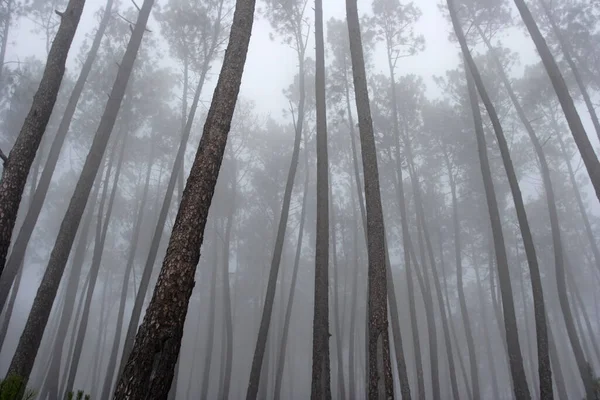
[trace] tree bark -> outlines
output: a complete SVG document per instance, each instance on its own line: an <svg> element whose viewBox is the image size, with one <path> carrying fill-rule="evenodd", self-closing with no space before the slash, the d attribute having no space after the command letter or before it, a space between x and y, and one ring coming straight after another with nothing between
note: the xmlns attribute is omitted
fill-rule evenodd
<svg viewBox="0 0 600 400"><path fill-rule="evenodd" d="M595 190L597 196L600 200L600 164L587 135L565 81L555 60L551 53L524 0L514 0L525 25L527 28L535 44L558 98L566 118L572 134L579 150Z"/></svg>
<svg viewBox="0 0 600 400"><path fill-rule="evenodd" d="M173 376L173 370L178 356L186 313L194 284L194 277L200 254L208 214L224 153L231 122L238 95L252 29L255 5L255 0L237 0L229 40L222 67L204 128L203 135L186 186L180 207L173 228L167 251L154 293L136 337L135 343L116 389L114 400L161 399L166 398Z"/></svg>
<svg viewBox="0 0 600 400"><path fill-rule="evenodd" d="M2 276L18 211L28 175L52 112L57 98L64 73L66 60L85 4L85 0L70 0L66 10L60 14L61 20L59 28L50 50L42 78L29 112L13 147L4 163L4 167L0 184L0 274Z"/></svg>
<svg viewBox="0 0 600 400"><path fill-rule="evenodd" d="M346 10L348 25L356 102L359 118L359 128L361 141L367 220L367 243L369 265L368 274L368 315L369 319L368 334L368 393L369 399L376 399L382 396L389 398L393 397L393 386L388 329L387 288L385 253L385 233L379 185L379 173L377 163L377 156L369 100L360 27L356 0L346 0Z"/></svg>
<svg viewBox="0 0 600 400"><path fill-rule="evenodd" d="M69 99L64 113L62 117L56 134L53 140L49 153L29 208L17 235L10 254L6 263L5 269L0 278L0 305L4 305L11 285L15 276L24 260L25 253L45 200L59 156L79 101L96 57L106 30L110 20L113 0L107 0L103 16L91 46Z"/></svg>
<svg viewBox="0 0 600 400"><path fill-rule="evenodd" d="M315 277L313 333L311 400L331 399L330 375L329 322L329 204L329 181L327 141L327 127L325 77L323 19L322 0L315 0L315 25L316 59L315 87L316 99L316 130L317 152L316 212Z"/></svg>

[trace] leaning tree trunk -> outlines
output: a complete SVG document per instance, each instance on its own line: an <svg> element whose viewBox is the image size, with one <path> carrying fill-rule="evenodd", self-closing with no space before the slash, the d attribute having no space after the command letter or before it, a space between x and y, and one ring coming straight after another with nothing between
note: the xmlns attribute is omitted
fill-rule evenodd
<svg viewBox="0 0 600 400"><path fill-rule="evenodd" d="M173 370L178 356L186 313L194 284L194 277L199 258L208 214L224 153L231 122L238 95L249 43L254 18L255 0L237 0L229 40L222 67L197 153L186 186L154 293L136 337L135 343L116 389L114 400L162 399L167 396L173 376Z"/></svg>
<svg viewBox="0 0 600 400"><path fill-rule="evenodd" d="M78 319L72 320L76 297L87 249L89 232L93 216L95 206L98 198L102 175L103 171L101 170L91 198L93 200L86 206L87 211L74 254L71 270L65 291L67 298L72 300L64 302L60 317L56 339L54 343L51 357L51 361L45 381L39 393L42 400L46 394L52 398L58 398L60 372L62 361L64 345L66 340L69 326L72 322L75 327ZM85 286L84 284L81 296L83 297L85 293ZM112 162L112 157L108 163L109 169ZM67 366L69 358L67 354Z"/></svg>
<svg viewBox="0 0 600 400"><path fill-rule="evenodd" d="M543 399L553 399L552 380L552 371L550 365L550 356L548 346L548 336L546 322L546 309L544 305L544 296L542 288L542 281L532 236L525 211L525 207L515 172L511 162L508 146L500 128L494 127L514 200L530 272L537 341L540 394ZM539 162L550 218L550 222L557 280L563 278L564 283L564 260L556 202L554 198L554 190L550 176L550 170L542 146L517 97L497 55L489 41L477 25L480 34L491 53L498 72L519 117L524 126L531 141ZM560 299L562 288L559 282L558 289ZM495 125L500 125L498 120Z"/></svg>
<svg viewBox="0 0 600 400"><path fill-rule="evenodd" d="M293 269L288 300L286 306L283 328L280 345L277 358L276 378L275 383L274 398L281 398L281 390L283 375L285 364L285 356L287 352L287 342L289 334L289 329L298 273L304 228L309 176L308 151L305 140L305 175L303 195L302 206L300 216L299 230Z"/></svg>
<svg viewBox="0 0 600 400"><path fill-rule="evenodd" d="M0 155L4 165L3 173L0 182L0 275L2 275L22 195L26 184L27 178L55 104L64 73L66 60L85 4L85 0L70 0L66 10L62 13L57 12L61 18L61 22L55 38L50 49L45 69L39 86L28 114L12 149L7 157L0 151Z"/></svg>
<svg viewBox="0 0 600 400"><path fill-rule="evenodd" d="M316 99L316 139L317 143L316 222L314 311L313 328L311 399L316 400L321 399L326 400L331 398L330 376L329 321L329 191L327 136L325 75L323 20L322 0L315 0L315 25L316 59L315 87Z"/></svg>
<svg viewBox="0 0 600 400"><path fill-rule="evenodd" d="M556 62L549 49L533 17L524 0L514 0L522 18L535 44L559 100L574 139L576 143L589 175L597 196L600 200L600 164L588 137L565 81Z"/></svg>
<svg viewBox="0 0 600 400"><path fill-rule="evenodd" d="M256 345L253 357L249 381L246 396L246 400L256 400L261 376L261 372L271 318L278 274L281 260L290 205L293 186L298 162L301 139L305 114L305 107L306 89L305 91L304 49L301 49L298 54L299 60L299 71L298 71L300 95L298 109L298 119L295 126L295 136L291 162L287 178L275 244L271 262L266 292Z"/></svg>
<svg viewBox="0 0 600 400"><path fill-rule="evenodd" d="M9 373L18 375L27 380L30 374L42 337L75 236L93 184L116 120L132 69L139 49L154 0L145 0L143 4L121 63L105 109L76 187L64 217L45 273L35 298L33 306L9 369Z"/></svg>
<svg viewBox="0 0 600 400"><path fill-rule="evenodd" d="M385 246L385 234L379 182L379 173L377 163L377 157L369 99L359 19L356 0L346 0L346 11L347 15L356 102L359 118L359 128L361 141L367 220L368 258L369 262L368 277L368 314L369 318L368 335L368 394L370 399L376 399L382 396L393 398L393 386L388 329L387 290Z"/></svg>
<svg viewBox="0 0 600 400"><path fill-rule="evenodd" d="M210 65L219 44L218 40L221 30L220 24L223 2L220 0L217 19L212 34L212 41L206 57L204 61L196 90L178 149L161 207L142 274L139 286L124 342L121 361L118 375L121 375L130 354L138 327L149 283L158 252L170 206L173 196L178 176L182 171L186 145L189 138L202 91Z"/></svg>
<svg viewBox="0 0 600 400"><path fill-rule="evenodd" d="M68 377L66 387L66 391L59 395L64 396L73 390L73 386L78 369L84 341L86 336L90 310L103 255L107 233L111 218L113 209L119 180L121 174L127 139L124 135L122 142L109 199L106 210L106 214L103 219L104 204L101 202L98 213L96 233L96 240L90 268L90 282L87 290L86 297L81 320L78 326L78 332L71 362L68 372ZM105 192L108 187L110 176L110 165L104 187ZM122 123L126 124L126 117ZM125 132L120 133L125 135ZM104 223L101 222L104 218Z"/></svg>
<svg viewBox="0 0 600 400"><path fill-rule="evenodd" d="M585 104L589 113L598 138L600 141L600 122L591 99L588 91L577 66L572 56L572 47L566 42L563 34L557 24L545 0L539 0L540 3L554 34L558 40L559 44L564 56L564 58L569 66L581 93Z"/></svg>
<svg viewBox="0 0 600 400"><path fill-rule="evenodd" d="M88 77L90 73L106 30L110 20L113 0L107 0L103 16L87 56L69 99L52 144L45 164L29 208L17 236L7 261L5 269L0 278L0 305L4 304L11 285L25 257L25 253L45 200L58 159L67 134Z"/></svg>
<svg viewBox="0 0 600 400"><path fill-rule="evenodd" d="M502 230L500 215L487 154L487 151L475 85L477 86L495 126L500 124L495 113L490 112L492 107L477 69L469 51L464 35L456 14L452 0L447 0L447 2L455 32L461 46L463 55L467 61L465 66L471 106L473 113L474 123L483 180L494 240L504 313L504 321L514 393L517 400L531 398L525 374L522 355L519 342L516 315L514 305L514 300L508 265L508 260Z"/></svg>
<svg viewBox="0 0 600 400"><path fill-rule="evenodd" d="M108 399L114 386L115 374L115 369L119 352L119 347L121 339L129 282L134 265L135 257L140 235L142 222L144 218L154 157L155 147L153 140L151 152L147 167L143 193L138 208L133 232L126 266L121 291L119 306L115 330L115 335L106 371L107 371L100 398L103 399Z"/></svg>

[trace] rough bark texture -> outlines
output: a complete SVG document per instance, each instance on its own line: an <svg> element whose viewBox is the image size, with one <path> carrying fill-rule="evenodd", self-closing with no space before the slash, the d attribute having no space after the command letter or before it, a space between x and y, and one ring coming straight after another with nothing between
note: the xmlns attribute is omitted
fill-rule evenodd
<svg viewBox="0 0 600 400"><path fill-rule="evenodd" d="M266 292L256 345L253 357L249 381L246 396L246 400L256 400L260 383L261 372L270 324L276 287L278 273L280 265L288 218L292 192L299 157L300 143L302 135L305 110L305 99L306 95L305 84L305 74L304 67L305 61L304 54L305 48L301 48L298 54L299 69L298 73L300 94L299 92L298 118L295 128L295 136L294 145L290 167L288 173L276 238L268 279Z"/></svg>
<svg viewBox="0 0 600 400"><path fill-rule="evenodd" d="M368 395L370 399L387 398L393 398L393 385L388 330L387 295L387 286L385 256L385 234L379 184L379 176L376 149L369 100L360 27L356 0L346 0L346 6L356 102L358 113L364 175L364 180L367 222L368 273L368 314L369 318L368 335Z"/></svg>
<svg viewBox="0 0 600 400"><path fill-rule="evenodd" d="M154 0L145 0L142 6L135 26L121 63L106 106L82 171L64 217L45 273L37 293L29 316L14 357L8 372L28 378L41 342L42 337L74 239L91 191L98 170L115 123L117 116L146 27L147 22Z"/></svg>
<svg viewBox="0 0 600 400"><path fill-rule="evenodd" d="M229 40L222 67L204 128L203 134L184 192L182 200L173 228L166 254L154 293L136 337L135 343L121 376L114 396L115 400L154 399L164 399L167 395L172 381L174 368L179 352L187 308L194 284L194 277L199 258L208 214L224 153L233 114L237 100L253 24L255 0L237 0Z"/></svg>
<svg viewBox="0 0 600 400"><path fill-rule="evenodd" d="M86 0L70 0L65 11L61 14L61 22L49 52L47 61L42 78L29 112L13 147L6 160L0 182L0 275L2 275L22 195L26 184L27 178L55 104L65 70L65 64Z"/></svg>
<svg viewBox="0 0 600 400"><path fill-rule="evenodd" d="M322 0L315 0L315 25L316 59L315 85L316 101L316 130L317 152L316 212L315 277L313 331L311 396L312 400L331 399L330 375L329 324L329 205L329 175L328 166L325 74L323 20Z"/></svg>
<svg viewBox="0 0 600 400"><path fill-rule="evenodd" d="M0 306L4 304L14 278L18 271L20 266L24 259L27 247L46 197L55 168L78 103L95 59L103 37L110 20L113 0L108 0L100 23L91 46L69 99L50 149L30 206L17 235L10 254L6 263L5 269L0 278Z"/></svg>
<svg viewBox="0 0 600 400"><path fill-rule="evenodd" d="M514 169L511 162L507 143L503 135L495 128L499 145L512 192L529 268L533 297L537 344L540 393L542 399L553 399L552 380L552 375L549 355L546 316L541 276L532 235L526 215L524 202L521 194ZM482 38L490 51L503 84L508 93L512 103L532 142L539 164L549 211L556 271L557 277L564 276L564 264L560 230L553 186L550 176L550 170L542 146L517 97L513 90L505 71L491 44L481 30L477 27ZM499 121L495 124L499 126Z"/></svg>
<svg viewBox="0 0 600 400"><path fill-rule="evenodd" d="M525 25L527 28L540 56L557 95L574 139L579 150L595 190L597 196L600 201L600 164L587 135L565 81L556 62L549 49L529 9L523 0L514 0Z"/></svg>
<svg viewBox="0 0 600 400"><path fill-rule="evenodd" d="M223 2L219 3L219 10L217 20L214 27L212 39L208 53L204 61L196 90L189 113L169 179L149 249L148 255L143 270L139 286L139 290L137 294L126 334L118 376L121 374L132 348L142 312L142 308L144 304L149 283L158 252L170 206L175 190L176 183L179 175L183 173L183 164L187 142L189 138L202 91L211 62L218 45L218 40L221 29L220 21Z"/></svg>

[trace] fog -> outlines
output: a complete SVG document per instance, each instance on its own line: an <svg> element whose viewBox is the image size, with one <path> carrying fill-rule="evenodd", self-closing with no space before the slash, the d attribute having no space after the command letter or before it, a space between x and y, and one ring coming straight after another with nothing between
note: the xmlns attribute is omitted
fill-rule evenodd
<svg viewBox="0 0 600 400"><path fill-rule="evenodd" d="M600 97L600 7L589 0L455 0L428 2L389 0L0 0L0 153L3 173L0 187L0 349L0 399L63 399L80 394L93 399L455 399L600 399L600 204L600 124L596 115Z"/></svg>

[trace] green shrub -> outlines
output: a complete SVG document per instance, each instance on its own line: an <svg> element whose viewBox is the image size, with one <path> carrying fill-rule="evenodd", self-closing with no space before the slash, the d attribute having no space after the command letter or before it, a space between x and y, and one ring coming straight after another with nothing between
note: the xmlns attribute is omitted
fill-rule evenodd
<svg viewBox="0 0 600 400"><path fill-rule="evenodd" d="M83 390L78 390L76 395L75 396L74 392L69 392L67 395L67 400L90 400L91 396L92 395L86 394L85 394Z"/></svg>
<svg viewBox="0 0 600 400"><path fill-rule="evenodd" d="M35 390L25 387L24 379L17 375L10 375L4 379L0 380L0 400L33 400L37 396L37 392Z"/></svg>

